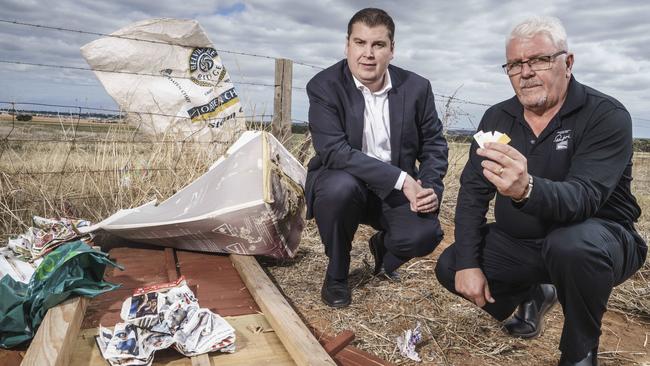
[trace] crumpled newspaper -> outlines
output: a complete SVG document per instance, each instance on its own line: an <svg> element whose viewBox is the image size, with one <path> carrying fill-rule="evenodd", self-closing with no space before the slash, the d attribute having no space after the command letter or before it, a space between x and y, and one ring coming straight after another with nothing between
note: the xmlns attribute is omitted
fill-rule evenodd
<svg viewBox="0 0 650 366"><path fill-rule="evenodd" d="M32 262L27 262L8 247L0 247L0 279L7 275L13 278L15 281L28 284L32 276L42 261L42 258L35 260Z"/></svg>
<svg viewBox="0 0 650 366"><path fill-rule="evenodd" d="M183 276L178 281L136 290L133 296L124 301L120 316L126 322L116 324L113 330L101 326L96 341L102 355L111 365L150 365L153 361L153 355L155 351L171 347L186 356L193 356L214 351L231 353L235 351L235 331L223 318L207 309L200 308L197 300L185 281Z"/></svg>
<svg viewBox="0 0 650 366"><path fill-rule="evenodd" d="M410 359L417 362L421 362L422 361L415 349L417 345L422 341L422 334L420 328L420 324L421 323L417 322L415 328L405 330L403 336L398 336L396 340L398 349L399 349L401 355Z"/></svg>
<svg viewBox="0 0 650 366"><path fill-rule="evenodd" d="M78 230L79 228L92 225L89 221L76 219L62 218L46 218L38 216L33 216L33 226L28 228L26 232L15 238L8 239L8 247L20 258L31 262L42 257L64 243L75 240L88 234L81 234Z"/></svg>

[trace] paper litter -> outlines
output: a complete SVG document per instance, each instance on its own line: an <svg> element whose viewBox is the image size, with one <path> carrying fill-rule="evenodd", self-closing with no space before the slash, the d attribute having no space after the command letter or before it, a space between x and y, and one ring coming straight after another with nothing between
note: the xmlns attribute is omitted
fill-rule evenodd
<svg viewBox="0 0 650 366"><path fill-rule="evenodd" d="M415 328L405 330L403 335L397 337L396 342L401 355L410 359L417 362L421 362L421 359L415 348L422 340L422 334L420 330L420 324L421 323L417 322Z"/></svg>
<svg viewBox="0 0 650 366"><path fill-rule="evenodd" d="M151 365L155 351L172 347L185 356L192 356L215 351L230 353L235 352L235 331L223 318L207 309L200 307L196 298L182 276L177 282L139 289L123 303L120 316L124 322L116 324L113 330L100 326L96 341L102 355L111 365Z"/></svg>
<svg viewBox="0 0 650 366"><path fill-rule="evenodd" d="M8 239L8 246L18 257L27 261L33 261L47 254L62 244L66 242L72 241L85 235L79 232L79 228L90 226L90 222L86 220L82 220L65 218L46 218L38 216L33 216L33 226L28 228L26 232L15 238Z"/></svg>

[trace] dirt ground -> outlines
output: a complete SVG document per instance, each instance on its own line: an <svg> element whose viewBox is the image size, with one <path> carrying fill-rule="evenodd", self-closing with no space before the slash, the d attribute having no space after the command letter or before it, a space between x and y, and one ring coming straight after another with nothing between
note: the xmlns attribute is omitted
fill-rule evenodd
<svg viewBox="0 0 650 366"><path fill-rule="evenodd" d="M361 227L353 244L350 282L353 287L352 306L342 309L331 309L320 301L320 290L327 261L312 221L306 228L297 258L284 262L262 261L264 266L307 323L327 333L336 334L345 329L352 330L356 336L354 345L394 363L402 365L556 365L560 355L558 348L563 320L561 308L558 304L546 317L546 326L542 336L532 340L515 339L505 334L499 323L470 303L448 293L436 280L434 270L437 258L441 250L452 242L453 229L447 227L445 239L439 248L428 257L414 259L401 268L402 282L396 283L372 277L370 266L372 259L367 248L367 239L373 232L371 228ZM650 365L650 318L632 316L611 307L604 317L598 357L601 365ZM400 356L394 339L420 322L424 339L417 349L423 362L417 363Z"/></svg>

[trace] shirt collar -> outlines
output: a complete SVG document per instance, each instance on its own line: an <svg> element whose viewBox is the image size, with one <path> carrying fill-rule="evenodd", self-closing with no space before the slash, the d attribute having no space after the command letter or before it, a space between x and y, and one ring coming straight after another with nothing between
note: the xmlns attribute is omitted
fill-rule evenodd
<svg viewBox="0 0 650 366"><path fill-rule="evenodd" d="M386 70L384 80L384 86L379 90L375 92L372 92L373 95L382 95L386 93L392 89L392 83L390 75L390 71ZM366 86L361 83L353 74L352 76L355 84L357 88L363 92L365 90L369 90Z"/></svg>
<svg viewBox="0 0 650 366"><path fill-rule="evenodd" d="M559 112L559 116L564 116L569 114L575 110L580 108L586 103L587 95L585 88L585 86L575 80L572 74L570 80L566 98L564 103L561 108Z"/></svg>

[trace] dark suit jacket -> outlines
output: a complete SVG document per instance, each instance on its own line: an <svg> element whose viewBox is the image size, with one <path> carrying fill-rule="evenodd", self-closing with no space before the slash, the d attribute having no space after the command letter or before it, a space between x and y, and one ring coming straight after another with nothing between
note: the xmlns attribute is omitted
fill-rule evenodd
<svg viewBox="0 0 650 366"><path fill-rule="evenodd" d="M364 122L365 103L362 92L356 87L346 60L342 60L314 76L306 86L309 99L309 126L316 155L309 163L305 189L308 219L312 217L313 187L319 173L325 169L341 169L365 182L370 190L383 200L390 194L402 170L416 179L421 179L423 187L434 189L440 201L444 188L442 180L447 170L448 147L442 132L442 126L435 109L434 98L429 81L414 73L389 65L392 87L388 94L390 122L391 163L386 163L365 154L361 151Z"/></svg>

